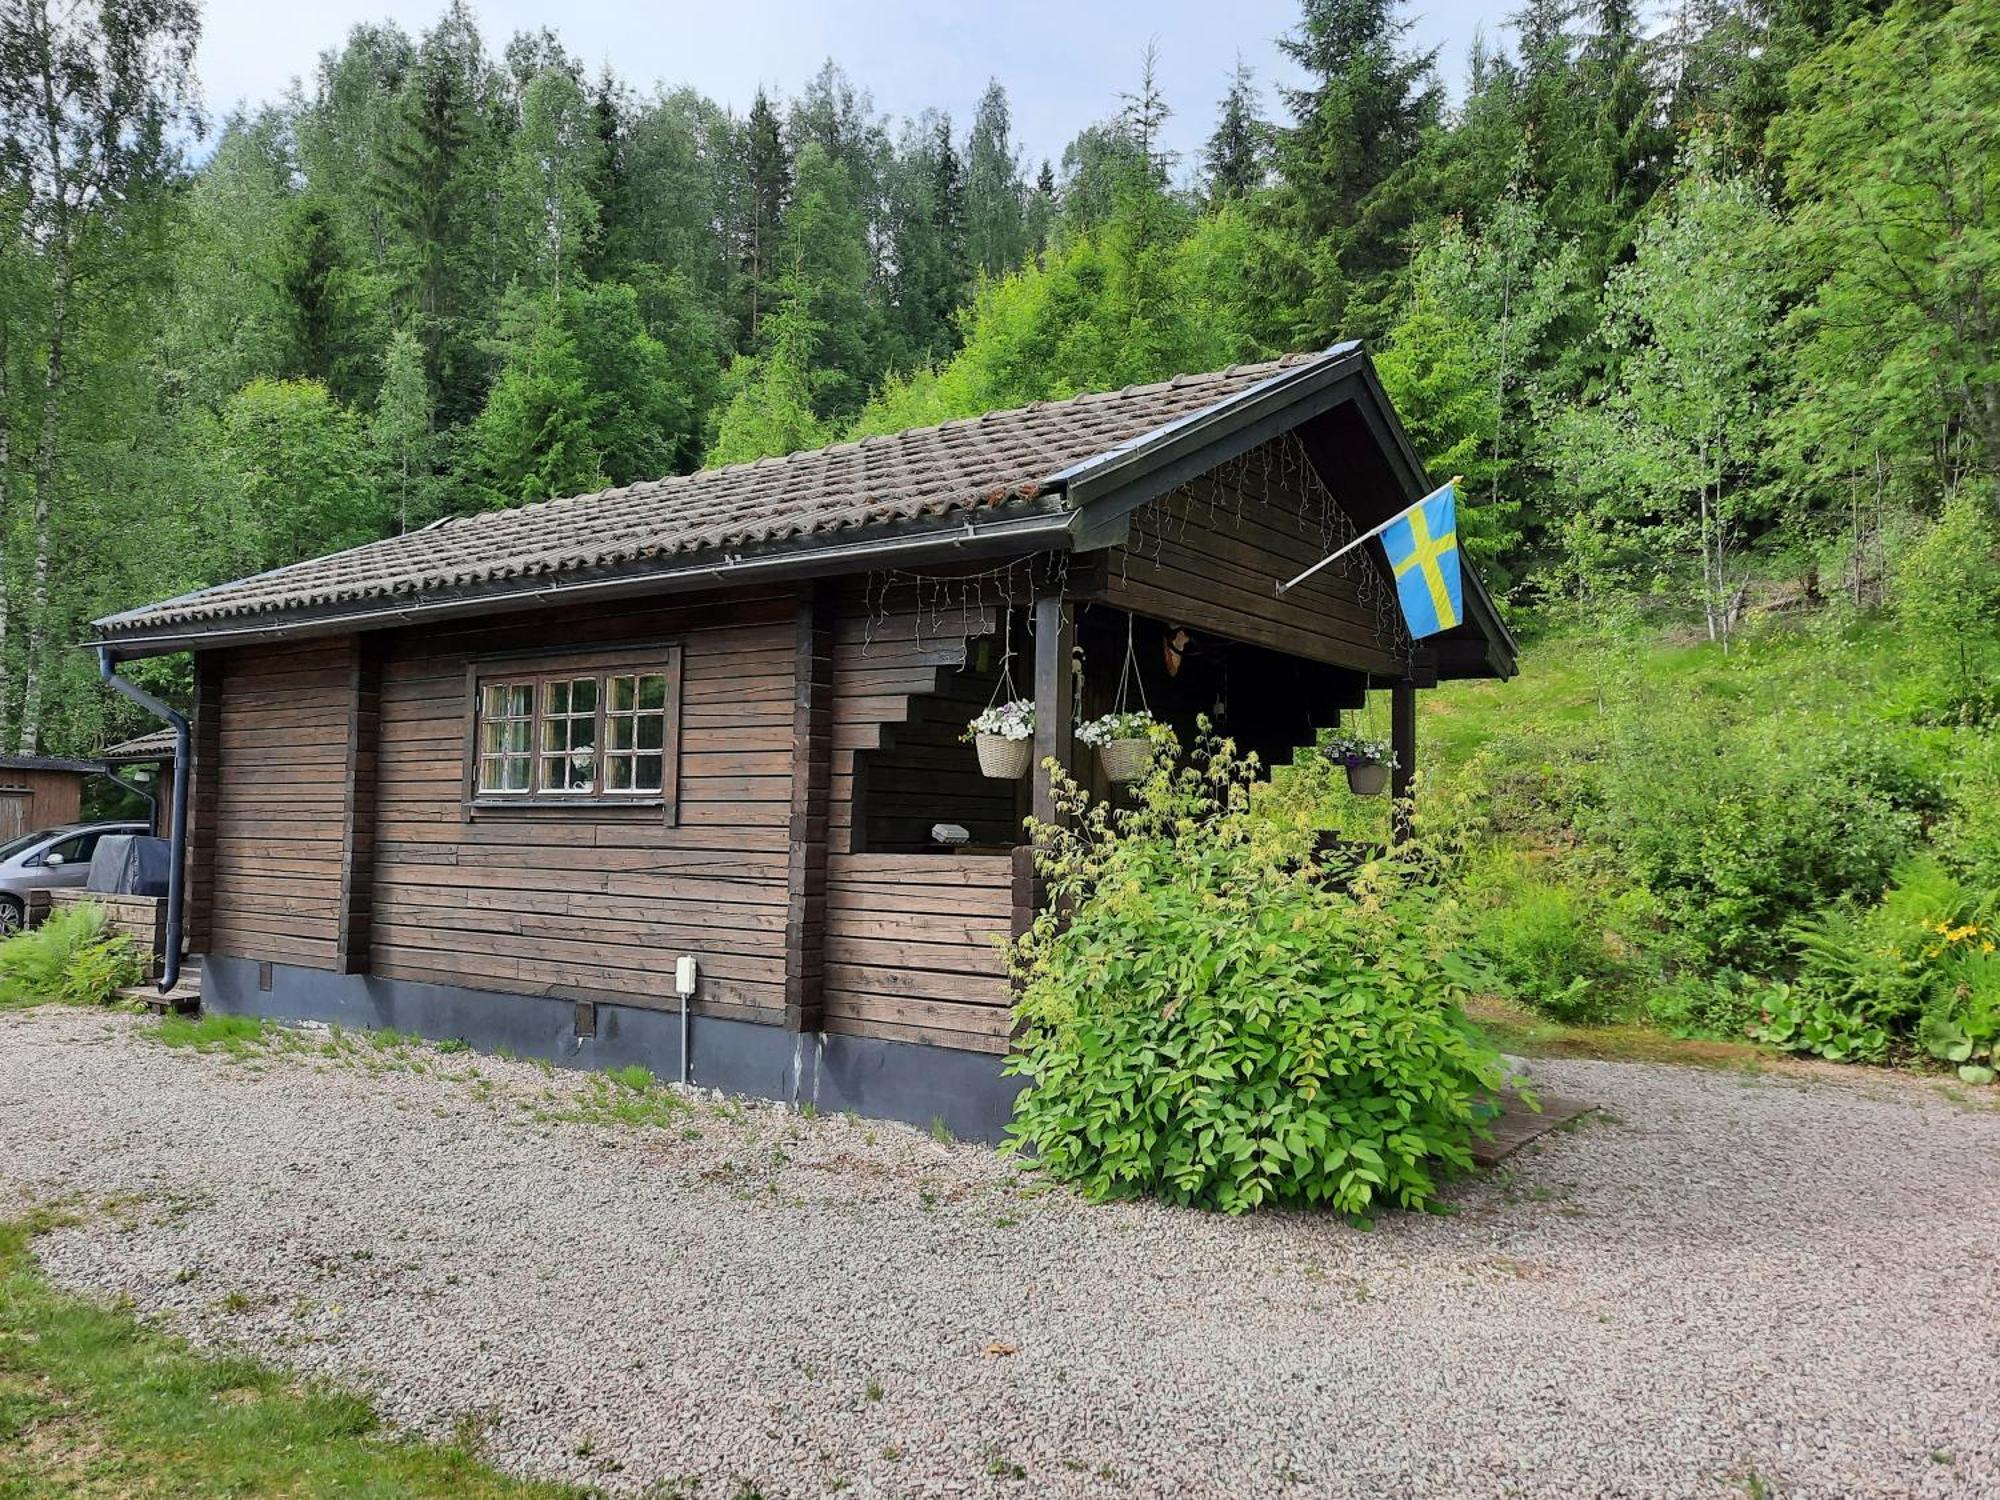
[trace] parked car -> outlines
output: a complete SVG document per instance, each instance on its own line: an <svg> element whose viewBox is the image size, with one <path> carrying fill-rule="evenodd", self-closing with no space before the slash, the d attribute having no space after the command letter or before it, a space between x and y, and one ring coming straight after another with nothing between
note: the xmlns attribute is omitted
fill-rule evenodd
<svg viewBox="0 0 2000 1500"><path fill-rule="evenodd" d="M28 893L32 890L83 886L99 839L112 834L147 834L149 825L142 821L110 821L64 825L23 835L0 845L0 936L20 929L25 919Z"/></svg>

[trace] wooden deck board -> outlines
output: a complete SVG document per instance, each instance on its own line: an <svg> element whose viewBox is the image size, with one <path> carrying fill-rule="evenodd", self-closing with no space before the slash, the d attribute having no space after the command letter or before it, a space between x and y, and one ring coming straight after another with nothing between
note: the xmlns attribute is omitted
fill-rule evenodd
<svg viewBox="0 0 2000 1500"><path fill-rule="evenodd" d="M1476 1164L1483 1168L1491 1168L1527 1144L1597 1109L1594 1103L1538 1093L1539 1111L1530 1109L1514 1091L1508 1090L1501 1098L1501 1113L1490 1123L1491 1139L1473 1141L1470 1151Z"/></svg>

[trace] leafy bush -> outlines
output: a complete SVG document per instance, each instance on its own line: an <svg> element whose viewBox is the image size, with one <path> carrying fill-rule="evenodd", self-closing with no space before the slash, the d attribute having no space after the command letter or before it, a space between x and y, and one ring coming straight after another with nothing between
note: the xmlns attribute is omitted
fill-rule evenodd
<svg viewBox="0 0 2000 1500"><path fill-rule="evenodd" d="M1439 1168L1469 1167L1468 1145L1502 1076L1499 1056L1478 1039L1458 1009L1474 975L1430 919L1443 898L1412 886L1410 870L1382 861L1335 873L1313 860L1311 819L1250 810L1253 760L1239 760L1226 742L1203 738L1185 769L1159 762L1122 813L1094 804L1071 783L1060 787L1070 826L1040 829L1039 862L1054 902L1015 947L1022 1043L1009 1068L1032 1079L1018 1101L1008 1145L1095 1198L1152 1192L1170 1201L1237 1212L1282 1201L1326 1204L1357 1218L1383 1202L1418 1208L1433 1202Z"/></svg>
<svg viewBox="0 0 2000 1500"><path fill-rule="evenodd" d="M1831 733L1809 722L1761 721L1743 726L1674 722L1655 712L1636 716L1620 735L1605 771L1604 807L1592 822L1619 850L1634 876L1659 899L1665 919L1699 946L1712 962L1767 973L1785 956L1785 926L1840 899L1878 891L1895 865L1918 845L1924 820L1943 807L1943 791L1904 745L1881 733L1857 728Z"/></svg>
<svg viewBox="0 0 2000 1500"><path fill-rule="evenodd" d="M1608 1021L1622 1009L1626 964L1607 941L1605 923L1596 895L1519 851L1500 851L1472 862L1463 883L1473 948L1485 958L1513 996L1561 1021Z"/></svg>
<svg viewBox="0 0 2000 1500"><path fill-rule="evenodd" d="M17 1002L61 1001L79 1004L107 1004L120 988L140 981L145 973L137 948L122 935L106 933L104 909L93 902L55 910L39 927L19 933L0 943L0 995Z"/></svg>
<svg viewBox="0 0 2000 1500"><path fill-rule="evenodd" d="M1879 902L1867 907L1847 902L1792 926L1799 964L1795 982L1775 989L1757 1035L1778 1045L1840 1061L1881 1061L1900 1048L1920 1046L1938 1059L1956 1064L1968 1082L1991 1081L1993 1049L2000 1036L2000 897L1966 886L1935 859L1923 858L1903 864Z"/></svg>
<svg viewBox="0 0 2000 1500"><path fill-rule="evenodd" d="M1926 648L1936 717L1946 722L1984 724L2000 716L2000 683L1995 674L1996 621L2000 621L2000 551L1996 551L1990 508L1983 494L1970 485L1948 499L1938 520L1897 561L1894 584L1895 608L1913 640Z"/></svg>

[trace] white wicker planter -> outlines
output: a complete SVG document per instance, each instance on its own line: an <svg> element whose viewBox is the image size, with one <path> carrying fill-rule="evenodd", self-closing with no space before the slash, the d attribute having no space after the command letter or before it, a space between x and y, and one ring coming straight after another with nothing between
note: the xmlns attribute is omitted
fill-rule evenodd
<svg viewBox="0 0 2000 1500"><path fill-rule="evenodd" d="M1011 780L1019 779L1029 771L1033 760L1033 739L1010 739L997 735L981 733L974 737L980 769L989 778Z"/></svg>
<svg viewBox="0 0 2000 1500"><path fill-rule="evenodd" d="M1379 763L1365 763L1358 765L1350 765L1345 769L1350 790L1354 795L1371 797L1381 795L1387 786L1389 775L1389 766Z"/></svg>
<svg viewBox="0 0 2000 1500"><path fill-rule="evenodd" d="M1152 743L1148 738L1111 739L1097 747L1101 765L1108 779L1114 783L1128 783L1141 779L1149 769L1152 757Z"/></svg>

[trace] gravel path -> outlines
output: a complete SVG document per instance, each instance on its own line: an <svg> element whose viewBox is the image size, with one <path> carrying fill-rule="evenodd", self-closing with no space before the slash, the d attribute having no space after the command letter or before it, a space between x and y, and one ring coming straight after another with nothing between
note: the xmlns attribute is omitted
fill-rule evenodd
<svg viewBox="0 0 2000 1500"><path fill-rule="evenodd" d="M137 1018L50 1009L0 1015L0 1205L65 1197L107 1209L38 1243L60 1284L133 1300L199 1342L246 1346L298 1368L365 1383L392 1419L438 1433L476 1424L500 1464L626 1491L732 1496L1705 1495L2000 1495L2000 1112L1955 1104L1930 1085L1756 1079L1652 1065L1538 1063L1544 1087L1602 1102L1608 1113L1455 1190L1456 1217L1386 1217L1371 1234L1303 1214L1230 1221L1144 1205L1090 1207L1019 1176L988 1153L904 1129L702 1101L661 1126L583 1122L605 1086L520 1063L352 1043L247 1061L160 1048Z"/></svg>

